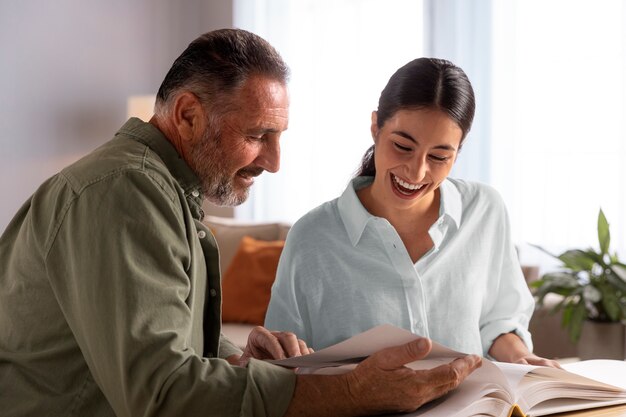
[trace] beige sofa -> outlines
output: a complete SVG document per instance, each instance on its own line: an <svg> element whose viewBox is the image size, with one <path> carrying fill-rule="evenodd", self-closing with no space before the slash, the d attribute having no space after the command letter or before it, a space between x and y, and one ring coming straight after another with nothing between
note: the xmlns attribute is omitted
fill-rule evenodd
<svg viewBox="0 0 626 417"><path fill-rule="evenodd" d="M213 216L206 216L204 222L212 231L217 241L220 252L220 267L222 274L226 271L238 249L241 239L245 236L250 236L256 239L271 241L285 239L290 226L285 223L260 223L244 222L232 219ZM232 323L224 322L222 332L234 343L242 348L245 346L248 336L254 325L242 323Z"/></svg>
<svg viewBox="0 0 626 417"><path fill-rule="evenodd" d="M232 219L212 216L207 216L204 221L213 232L220 248L220 263L222 274L227 269L237 250L242 237L247 235L260 240L284 240L291 225L284 223L247 223ZM570 342L566 333L560 326L560 315L550 315L549 310L558 301L548 298L546 306L536 310L529 327L532 334L535 347L534 352L541 356L551 358L561 358L577 356L576 351L576 346ZM223 333L232 341L241 347L245 346L248 335L254 325L238 323L232 323L224 322L223 327ZM532 281L532 268L524 268L527 278Z"/></svg>

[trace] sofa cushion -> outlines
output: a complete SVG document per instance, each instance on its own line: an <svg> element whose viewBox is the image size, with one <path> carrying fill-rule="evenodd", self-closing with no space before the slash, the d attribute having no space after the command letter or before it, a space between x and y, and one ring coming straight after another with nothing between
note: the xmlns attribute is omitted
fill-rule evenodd
<svg viewBox="0 0 626 417"><path fill-rule="evenodd" d="M241 240L239 247L230 264L223 276L222 285L222 322L248 323L252 324L263 325L271 293L271 288L275 278L279 258L284 246L284 240L268 241L258 240L245 235Z"/></svg>
<svg viewBox="0 0 626 417"><path fill-rule="evenodd" d="M269 241L284 240L290 227L287 223L273 222L275 223L245 222L234 219L211 216L206 216L203 221L212 232L217 242L220 253L220 267L223 275L228 268L239 247L241 239L245 236L249 236L255 239Z"/></svg>

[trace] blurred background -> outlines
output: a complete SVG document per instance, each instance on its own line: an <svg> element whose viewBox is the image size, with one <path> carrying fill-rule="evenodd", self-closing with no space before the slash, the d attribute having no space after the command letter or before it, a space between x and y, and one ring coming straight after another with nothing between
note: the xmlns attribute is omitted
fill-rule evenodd
<svg viewBox="0 0 626 417"><path fill-rule="evenodd" d="M1 0L0 9L0 231L4 230L16 211L45 179L111 138L128 117L127 103L132 96L154 94L171 64L192 39L207 31L224 27L242 27L263 36L278 49L292 69L290 127L282 139L282 166L279 174L264 174L254 187L249 201L236 209L216 210L217 214L255 221L279 220L292 223L315 206L340 195L357 168L362 154L370 145L370 115L387 80L398 67L420 55L447 58L465 69L474 86L478 105L475 123L451 175L490 184L500 192L508 207L514 237L524 264L547 264L549 260L528 244L537 244L555 252L574 247L597 246L596 221L598 210L602 207L611 225L613 250L626 255L626 98L626 2L622 0L188 0L177 1L161 0Z"/></svg>

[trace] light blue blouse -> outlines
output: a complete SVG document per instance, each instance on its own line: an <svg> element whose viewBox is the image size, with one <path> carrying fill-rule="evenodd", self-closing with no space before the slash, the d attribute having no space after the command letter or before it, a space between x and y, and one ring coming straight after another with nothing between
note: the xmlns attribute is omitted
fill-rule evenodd
<svg viewBox="0 0 626 417"><path fill-rule="evenodd" d="M373 182L373 177L356 177L341 196L314 209L297 221L290 231L279 264L265 323L268 329L292 331L314 348L319 349L334 344L377 325L388 323L427 337L458 351L486 356L495 338L504 333L516 332L532 351L532 343L527 327L534 308L534 302L523 276L511 237L507 212L501 197L493 188L482 184L447 178L441 185L440 215L429 231L434 247L414 264L395 229L386 219L373 216L363 207L355 191Z"/></svg>

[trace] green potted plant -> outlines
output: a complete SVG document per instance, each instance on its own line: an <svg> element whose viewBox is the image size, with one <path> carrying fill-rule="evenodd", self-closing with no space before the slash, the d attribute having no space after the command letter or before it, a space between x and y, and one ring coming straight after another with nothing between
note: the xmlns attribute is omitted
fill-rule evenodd
<svg viewBox="0 0 626 417"><path fill-rule="evenodd" d="M603 338L613 337L622 347L612 347L616 355L624 360L625 344L624 324L626 320L626 265L620 262L616 252L610 253L610 234L609 225L603 212L600 208L597 222L599 249L571 249L559 255L555 255L538 246L539 249L561 261L559 270L546 273L538 280L530 284L539 305L543 305L546 295L552 293L563 296L559 303L552 309L550 313L562 312L562 326L567 329L571 340L576 343L580 341L586 327L599 326L603 329L588 330L592 339L596 339L599 333ZM613 336L607 336L607 324L614 324L617 334ZM600 345L608 343L596 340L591 342L596 352ZM588 356L581 353L582 342L578 347L580 356Z"/></svg>

